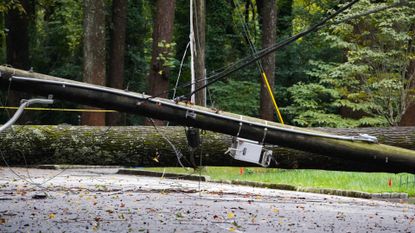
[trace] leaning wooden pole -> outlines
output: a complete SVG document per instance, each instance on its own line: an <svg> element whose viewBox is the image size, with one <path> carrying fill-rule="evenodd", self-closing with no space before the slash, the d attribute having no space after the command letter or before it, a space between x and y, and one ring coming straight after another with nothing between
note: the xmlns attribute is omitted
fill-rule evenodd
<svg viewBox="0 0 415 233"><path fill-rule="evenodd" d="M363 163L374 163L381 164L389 168L388 170L399 172L415 172L415 151L381 144L366 142L364 137L356 137L355 141L338 139L326 133L308 130L290 126L284 126L280 124L259 119L210 109L181 103L177 103L161 98L153 98L147 95L98 86L15 69L0 66L0 81L1 87L45 96L52 95L54 99L60 99L97 107L110 108L116 110L174 122L181 125L185 125L249 139L299 150L306 151L333 157L352 160Z"/></svg>

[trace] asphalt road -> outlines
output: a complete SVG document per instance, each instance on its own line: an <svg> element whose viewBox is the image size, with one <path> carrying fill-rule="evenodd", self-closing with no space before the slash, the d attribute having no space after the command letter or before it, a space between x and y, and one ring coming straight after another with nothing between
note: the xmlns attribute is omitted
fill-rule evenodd
<svg viewBox="0 0 415 233"><path fill-rule="evenodd" d="M46 170L14 168L19 177L7 168L0 168L0 232L415 232L415 205L325 195L256 188L223 184L173 180L138 176L117 175L115 169L64 170L61 174L59 170Z"/></svg>

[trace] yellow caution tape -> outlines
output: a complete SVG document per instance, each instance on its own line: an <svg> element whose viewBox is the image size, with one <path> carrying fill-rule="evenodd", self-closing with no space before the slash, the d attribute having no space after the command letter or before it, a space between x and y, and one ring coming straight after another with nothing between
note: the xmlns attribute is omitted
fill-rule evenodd
<svg viewBox="0 0 415 233"><path fill-rule="evenodd" d="M277 104L274 97L272 90L269 83L265 72L262 72L263 78L267 87L267 89L271 98L272 101L277 114L278 118L280 122L280 123L284 125L284 122L281 114Z"/></svg>
<svg viewBox="0 0 415 233"><path fill-rule="evenodd" d="M38 111L52 111L71 112L88 112L103 113L118 112L114 110L90 109L78 109L60 108L35 108L27 107L29 108L25 108L25 110ZM12 107L4 106L0 106L0 109L9 109L16 110L19 108L17 107Z"/></svg>

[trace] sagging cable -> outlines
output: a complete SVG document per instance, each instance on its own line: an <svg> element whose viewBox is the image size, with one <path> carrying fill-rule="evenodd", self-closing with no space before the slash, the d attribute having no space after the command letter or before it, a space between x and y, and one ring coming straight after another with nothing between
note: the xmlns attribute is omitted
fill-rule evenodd
<svg viewBox="0 0 415 233"><path fill-rule="evenodd" d="M9 121L8 121L3 125L0 128L0 133L6 130L14 124L20 117L23 113L26 107L27 107L33 104L53 104L54 101L51 99L33 99L27 100L23 99L21 102L21 104L16 112Z"/></svg>

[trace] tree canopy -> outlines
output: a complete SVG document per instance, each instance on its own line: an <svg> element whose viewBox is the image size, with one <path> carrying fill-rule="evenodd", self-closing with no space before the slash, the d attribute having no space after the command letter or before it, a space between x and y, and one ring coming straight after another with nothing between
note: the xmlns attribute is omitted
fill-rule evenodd
<svg viewBox="0 0 415 233"><path fill-rule="evenodd" d="M356 127L399 125L402 118L414 104L415 70L415 4L413 0L397 3L393 0L378 1L360 0L357 4L320 30L300 39L275 53L275 78L273 91L286 123L301 126ZM85 12L89 12L82 0L68 0L64 2L56 0L6 0L0 4L0 64L6 64L9 45L6 39L12 29L8 27L7 18L12 12L28 19L28 61L35 71L82 81L84 61L85 26L84 22ZM124 59L122 69L122 84L118 83L119 87L139 92L149 92L148 78L156 61L164 65L160 73L155 73L167 81L169 92L167 97L172 98L177 77L181 74L176 96L188 94L191 90L186 84L190 82L190 64L189 51L184 58L182 68L180 64L189 40L189 0L176 0L173 6L172 38L154 44L154 23L162 4L146 0L128 0L125 15L125 38L121 38L125 45L121 55ZM262 47L262 36L267 37L262 29L260 1L252 0L208 0L206 6L206 47L205 67L208 75L250 55L250 48L244 30L248 30L252 45L258 48ZM254 116L260 116L260 97L261 75L256 66L251 65L208 87L207 105L219 109ZM343 5L346 1L313 0L276 0L276 43L285 39L313 25ZM103 29L106 50L106 64L107 76L114 71L111 66L116 50L112 50L119 26L115 26L113 7L121 1L115 0L104 0L105 22ZM39 114L39 123L62 123L79 124L78 114L54 113L52 118ZM127 116L126 125L139 124L144 121L138 116ZM9 93L3 92L1 96L3 105ZM375 9L384 9L372 14L366 14ZM24 4L30 4L30 11L25 10ZM60 104L66 107L75 107L69 103ZM155 47L159 51L154 58ZM7 117L3 111L2 118Z"/></svg>

